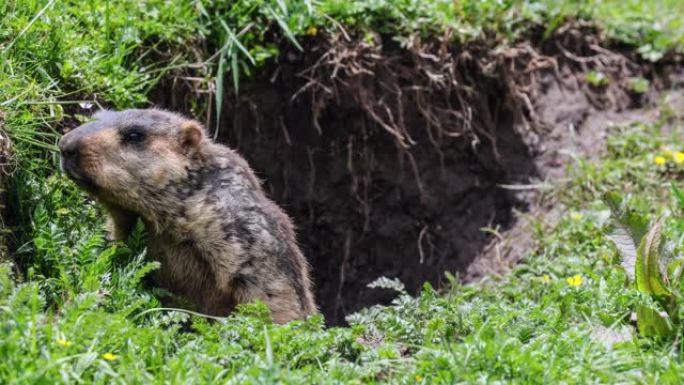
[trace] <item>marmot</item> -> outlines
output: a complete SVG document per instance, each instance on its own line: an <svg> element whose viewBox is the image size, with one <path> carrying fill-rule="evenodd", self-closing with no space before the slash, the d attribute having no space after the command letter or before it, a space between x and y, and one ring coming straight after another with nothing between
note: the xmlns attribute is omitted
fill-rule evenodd
<svg viewBox="0 0 684 385"><path fill-rule="evenodd" d="M200 123L171 112L157 109L134 109L121 111L101 111L94 114L93 120L65 134L59 142L62 171L101 203L109 214L110 235L117 240L125 240L140 217L148 230L148 254L162 264L152 277L156 284L189 301L202 313L221 316L227 315L239 304L259 299L269 307L274 321L280 323L303 318L317 311L313 300L308 264L296 242L292 220L266 196L254 173L243 158L233 150L210 141Z"/></svg>

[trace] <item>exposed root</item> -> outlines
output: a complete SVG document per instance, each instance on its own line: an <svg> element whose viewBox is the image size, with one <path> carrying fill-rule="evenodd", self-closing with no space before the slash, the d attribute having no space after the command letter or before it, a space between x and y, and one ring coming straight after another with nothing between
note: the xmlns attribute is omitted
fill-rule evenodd
<svg viewBox="0 0 684 385"><path fill-rule="evenodd" d="M416 144L407 125L407 110L417 104L423 119L448 136L460 136L470 129L461 111L461 106L453 106L451 95L455 88L460 92L465 92L454 77L454 60L448 51L430 52L431 46L424 47L418 38L409 39L405 46L413 56L408 63L402 55L388 55L383 50L381 38L349 40L341 35L332 35L326 42L326 51L313 65L298 74L307 81L294 95L293 100L304 94L311 96L314 124L320 129L318 122L324 109L332 102L339 102L341 97L351 97L371 121L391 135L400 149L407 149Z"/></svg>
<svg viewBox="0 0 684 385"><path fill-rule="evenodd" d="M351 37L346 31L317 42L323 52L314 63L297 75L306 81L292 96L293 101L306 95L311 100L313 124L321 135L322 129L319 121L329 105L352 102L366 115L367 119L389 134L400 151L408 151L417 144L413 130L418 121L428 133L429 141L438 153L445 138L463 137L477 151L483 140L491 146L497 160L501 160L496 137L501 122L497 120L505 110L512 113L515 125L524 137L528 145L537 146L549 129L536 113L535 105L541 76L550 74L560 82L563 78L557 57L545 53L529 41L523 41L513 46L493 49L475 44L463 47L454 47L450 42L450 36L426 41L417 36L411 36L401 41L401 50L386 47L394 44L383 42L379 35L361 38ZM550 41L564 58L581 66L582 71L596 70L617 73L631 64L622 56L600 46L601 39L590 25L573 22L558 30ZM597 107L605 108L610 101L586 84L585 80L578 80ZM491 93L498 82L499 92Z"/></svg>
<svg viewBox="0 0 684 385"><path fill-rule="evenodd" d="M333 308L333 317L338 318L340 314L345 314L345 310L343 304L343 300L342 293L346 280L346 271L349 264L349 260L351 252L352 234L350 230L347 230L344 245L344 252L342 260L339 269L339 282L335 298L335 302Z"/></svg>

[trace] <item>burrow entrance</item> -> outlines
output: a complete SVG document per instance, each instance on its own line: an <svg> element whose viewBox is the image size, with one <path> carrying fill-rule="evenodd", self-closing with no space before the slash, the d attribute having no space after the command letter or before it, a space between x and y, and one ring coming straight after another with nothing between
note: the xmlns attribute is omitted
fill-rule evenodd
<svg viewBox="0 0 684 385"><path fill-rule="evenodd" d="M484 229L506 228L512 224L512 208L524 209L510 192L500 188L497 184L510 183L533 173L534 168L527 150L510 125L503 124L495 137L501 149L497 158L489 143L482 143L474 149L471 143L455 138L445 138L437 145L433 144L419 121L413 122L418 128L412 138L417 143L407 150L399 150L389 136L368 124L362 111L352 106L326 109L320 121L323 134L319 133L302 111L311 111L306 102L283 105L284 98L275 104L282 114L264 113L274 117L275 124L262 126L260 132L255 131L250 115L240 117L240 124L232 127L226 140L244 154L265 181L270 194L294 219L299 228L299 240L313 267L317 301L329 322L340 323L345 315L369 305L389 302L397 294L387 290L367 288L367 284L382 276L399 278L413 293L426 281L440 287L447 271L454 273L464 270L492 237ZM285 135L283 127L288 127L288 139Z"/></svg>
<svg viewBox="0 0 684 385"><path fill-rule="evenodd" d="M397 294L389 290L367 288L368 284L382 276L399 279L414 293L427 281L438 288L445 280L445 272L461 273L494 237L492 230L505 230L514 224L514 210L526 210L526 203L501 185L524 183L539 175L532 142L541 135L533 131L545 128L532 109L536 92L556 92L564 82L557 63L525 43L503 53L492 53L491 47L445 45L439 42L414 42L400 47L395 41L376 36L374 41L330 36L307 41L303 52L285 46L277 60L240 88L239 94L225 95L220 124L215 123L212 110L207 112L208 129L220 141L238 149L263 180L269 195L295 219L302 248L311 264L316 288L316 299L329 324L342 324L346 315L369 305L388 303ZM206 97L196 84L169 78L153 94L153 102L159 106L189 112L189 106ZM562 109L546 120L582 120L592 107L590 99L574 103L571 115ZM579 55L591 55L587 47L596 43L581 34L570 39ZM577 63L564 67L572 75ZM582 85L572 95L583 94Z"/></svg>
<svg viewBox="0 0 684 385"><path fill-rule="evenodd" d="M396 296L394 292L367 288L367 284L382 276L399 278L412 293L427 281L439 287L447 271L455 273L463 270L493 236L482 229L510 226L512 218L511 209L522 206L510 192L496 185L514 181L534 173L534 166L522 141L504 121L495 134L500 150L497 158L490 143L473 144L458 138L443 138L439 144L432 143L420 120L415 121L414 145L407 149L398 149L392 138L367 121L363 112L354 106L330 107L321 116L319 133L305 112L312 109L306 101L289 103L290 96L273 94L273 104L261 112L261 117L239 108L232 111L235 125L227 125L222 140L238 149L263 179L270 194L293 218L299 229L299 240L311 264L315 281L317 302L330 323L341 323L345 314L376 303L386 303ZM261 101L268 92L266 86L255 94ZM256 119L261 121L257 132Z"/></svg>

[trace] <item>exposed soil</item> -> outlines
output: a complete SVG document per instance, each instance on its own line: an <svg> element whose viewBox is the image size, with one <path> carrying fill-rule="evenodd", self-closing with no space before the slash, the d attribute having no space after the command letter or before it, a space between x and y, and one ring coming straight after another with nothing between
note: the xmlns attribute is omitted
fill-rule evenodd
<svg viewBox="0 0 684 385"><path fill-rule="evenodd" d="M330 324L343 324L345 315L372 304L389 303L396 293L367 288L367 284L382 276L398 278L414 293L427 281L439 287L445 279L445 271L476 279L524 253L504 241L521 237L529 244L529 232L525 226L515 226L517 213L544 207L538 186L563 175L564 150L591 155L601 150L604 131L610 120L639 119L660 90L674 86L665 63L655 67L638 61L633 55L607 50L598 31L575 22L547 40L535 37L503 50L481 44L458 46L448 43L450 37L426 42L411 38L401 44L387 37L375 36L373 41L346 35L320 36L305 43L304 53L285 47L280 58L241 88L239 95L227 95L217 139L239 149L263 180L272 197L293 217L299 228L299 240L312 265L318 303ZM195 85L169 79L156 91L153 100L159 106L188 112L191 98L201 97ZM650 91L641 94L630 90L630 79L643 76L651 81ZM598 70L610 80L604 85L587 85L585 73ZM213 133L216 121L207 124Z"/></svg>

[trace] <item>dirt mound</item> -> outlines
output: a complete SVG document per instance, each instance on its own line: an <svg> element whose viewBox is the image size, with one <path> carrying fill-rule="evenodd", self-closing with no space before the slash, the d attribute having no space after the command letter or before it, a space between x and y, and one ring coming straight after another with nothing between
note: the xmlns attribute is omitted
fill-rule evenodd
<svg viewBox="0 0 684 385"><path fill-rule="evenodd" d="M365 306L391 301L395 293L366 287L380 276L397 277L414 293L425 281L439 287L447 272L464 272L479 254L487 257L467 273L472 279L487 271L498 256L491 241L515 224L515 211L526 211L535 201L526 189L509 188L513 185L528 185L560 174L559 150L578 137L583 152L596 152L605 124L591 123L596 116L637 108L651 100L652 93L632 90L629 79L660 79L650 66L604 48L600 34L590 26L572 24L547 40L537 36L506 49L475 43L465 46L453 45L449 36L426 42L416 38L397 41L389 37L320 36L305 43L303 53L285 46L279 59L226 100L216 138L240 150L261 177L272 197L292 215L299 227L299 240L313 267L318 303L330 324L344 323L344 316ZM169 78L153 95L156 105L189 112L195 88ZM590 85L585 76L593 70L608 80Z"/></svg>

